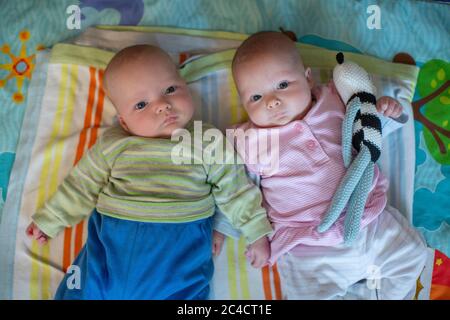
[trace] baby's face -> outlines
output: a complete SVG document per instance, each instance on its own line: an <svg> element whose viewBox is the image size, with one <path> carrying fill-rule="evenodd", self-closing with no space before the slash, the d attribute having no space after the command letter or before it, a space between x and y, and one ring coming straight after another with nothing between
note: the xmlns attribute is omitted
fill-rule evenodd
<svg viewBox="0 0 450 320"><path fill-rule="evenodd" d="M286 56L269 52L265 52L248 58L244 61L238 63L233 70L234 79L242 102L252 122L261 127L271 127L284 125L296 119L302 118L308 110L311 104L311 92L312 82L310 69L305 70L300 61L294 62L287 54Z"/></svg>
<svg viewBox="0 0 450 320"><path fill-rule="evenodd" d="M123 128L133 135L156 138L169 138L176 129L184 127L192 118L194 111L193 101L187 85L178 73L172 62L165 57L153 57L149 59L142 59L135 61L124 62L126 65L108 75L108 95L119 113L119 120Z"/></svg>

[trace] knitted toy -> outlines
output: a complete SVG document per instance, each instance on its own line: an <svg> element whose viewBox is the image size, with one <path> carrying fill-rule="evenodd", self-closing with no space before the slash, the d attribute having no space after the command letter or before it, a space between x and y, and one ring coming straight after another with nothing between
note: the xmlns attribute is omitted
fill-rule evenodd
<svg viewBox="0 0 450 320"><path fill-rule="evenodd" d="M344 62L344 56L341 52L336 57L338 64L333 71L333 80L340 96L346 105L346 112L342 127L342 149L344 164L348 169L339 186L333 198L329 208L318 228L318 232L324 232L329 229L340 216L347 204L347 209L344 226L344 240L346 244L351 244L357 237L367 198L373 181L374 167L375 163L380 156L382 139L381 123L376 108L375 88L367 72L361 66L349 61ZM352 162L352 144L358 153Z"/></svg>

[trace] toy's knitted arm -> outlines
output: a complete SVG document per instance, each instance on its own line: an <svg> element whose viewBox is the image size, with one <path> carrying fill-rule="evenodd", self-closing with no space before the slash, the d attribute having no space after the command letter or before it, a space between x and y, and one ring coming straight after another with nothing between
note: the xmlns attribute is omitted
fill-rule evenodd
<svg viewBox="0 0 450 320"><path fill-rule="evenodd" d="M344 224L344 240L346 244L350 244L357 238L360 228L362 218L364 211L365 206L372 184L374 172L374 168L375 164L373 162L369 162L359 182L349 200L347 211Z"/></svg>
<svg viewBox="0 0 450 320"><path fill-rule="evenodd" d="M352 99L347 107L347 111L344 118L342 126L342 152L344 164L346 168L350 165L352 158L352 142L353 128L354 120L358 111L360 108L360 103L356 99Z"/></svg>

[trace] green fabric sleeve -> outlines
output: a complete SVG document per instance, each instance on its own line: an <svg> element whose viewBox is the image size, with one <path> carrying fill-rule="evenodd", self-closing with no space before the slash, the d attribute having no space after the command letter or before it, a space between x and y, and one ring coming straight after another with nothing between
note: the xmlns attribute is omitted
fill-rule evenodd
<svg viewBox="0 0 450 320"><path fill-rule="evenodd" d="M272 228L267 216L266 211L262 206L262 195L260 189L251 182L246 173L242 160L228 141L221 134L221 138L214 142L221 146L225 145L222 155L217 157L211 156L205 151L205 158L209 162L204 165L207 172L207 181L212 185L212 191L216 204L220 210L229 220L234 227L241 230L249 244L272 232Z"/></svg>
<svg viewBox="0 0 450 320"><path fill-rule="evenodd" d="M98 196L103 186L107 183L110 172L108 165L104 159L101 149L101 137L98 142L82 157L78 163L64 180L57 190L43 206L31 217L35 224L47 235L52 238L54 237L66 227L73 226L77 224L89 215L96 206Z"/></svg>

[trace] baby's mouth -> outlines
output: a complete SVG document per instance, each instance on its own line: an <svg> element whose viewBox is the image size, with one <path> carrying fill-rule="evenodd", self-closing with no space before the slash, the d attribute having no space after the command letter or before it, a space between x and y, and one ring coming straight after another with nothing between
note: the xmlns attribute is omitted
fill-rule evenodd
<svg viewBox="0 0 450 320"><path fill-rule="evenodd" d="M169 114L171 115L167 115L163 123L163 125L165 125L166 126L176 122L178 119L178 115L174 114Z"/></svg>
<svg viewBox="0 0 450 320"><path fill-rule="evenodd" d="M279 112L274 112L272 115L272 117L279 119L284 117L286 116L286 112L284 111L277 111Z"/></svg>

